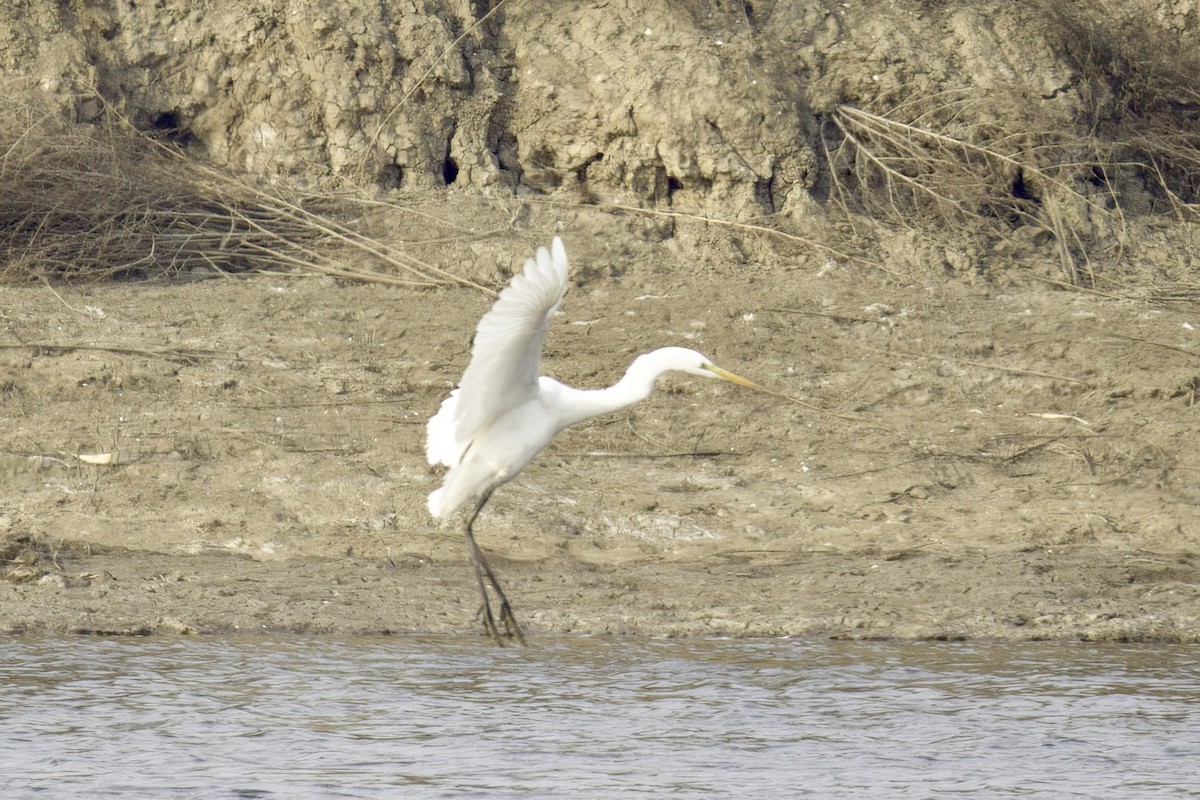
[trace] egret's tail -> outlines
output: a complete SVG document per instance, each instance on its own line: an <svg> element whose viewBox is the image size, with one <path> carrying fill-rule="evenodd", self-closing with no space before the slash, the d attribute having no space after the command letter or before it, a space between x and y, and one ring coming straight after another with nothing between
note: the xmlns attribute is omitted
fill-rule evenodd
<svg viewBox="0 0 1200 800"><path fill-rule="evenodd" d="M430 512L434 517L448 517L469 502L472 498L477 497L504 482L508 478L498 473L485 462L478 459L469 459L448 471L444 477L442 487L432 492L429 496L427 505Z"/></svg>
<svg viewBox="0 0 1200 800"><path fill-rule="evenodd" d="M438 412L427 422L427 433L426 452L428 460L431 465L441 464L450 467L458 466L466 447L456 439L455 432L459 389L455 389L443 402Z"/></svg>
<svg viewBox="0 0 1200 800"><path fill-rule="evenodd" d="M443 506L444 488L439 488L431 493L428 498L427 504L430 514L436 518L442 517L445 510Z"/></svg>

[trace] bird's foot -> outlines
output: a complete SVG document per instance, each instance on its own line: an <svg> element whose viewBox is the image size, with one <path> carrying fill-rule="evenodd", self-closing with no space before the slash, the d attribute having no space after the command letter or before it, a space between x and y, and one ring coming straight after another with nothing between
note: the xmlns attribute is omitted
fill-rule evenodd
<svg viewBox="0 0 1200 800"><path fill-rule="evenodd" d="M523 633L507 600L502 600L500 618L505 630L505 636L509 639L514 639L522 645L526 644Z"/></svg>
<svg viewBox="0 0 1200 800"><path fill-rule="evenodd" d="M509 603L506 599L501 598L500 615L500 624L498 625L492 611L489 603L485 603L480 610L479 615L482 619L485 630L488 636L501 646L505 646L514 640L522 645L526 644L525 638Z"/></svg>

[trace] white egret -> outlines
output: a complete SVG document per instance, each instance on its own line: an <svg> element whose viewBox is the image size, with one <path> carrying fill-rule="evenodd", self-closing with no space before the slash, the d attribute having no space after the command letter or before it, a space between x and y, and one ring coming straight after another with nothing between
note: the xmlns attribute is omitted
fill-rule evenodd
<svg viewBox="0 0 1200 800"><path fill-rule="evenodd" d="M659 375L672 370L721 379L754 389L762 387L718 367L698 351L670 346L641 355L634 361L618 384L598 390L575 389L538 373L544 334L567 289L568 259L561 238L555 237L549 250L539 247L535 258L527 260L522 274L515 275L477 326L471 358L457 389L453 390L427 425L427 454L430 464L449 466L442 486L430 494L427 505L433 517L445 518L473 499L475 503L466 525L466 538L483 602L483 621L488 634L501 641L501 634L493 614L487 587L491 586L500 604L500 620L506 637L522 639L521 631L497 577L474 539L473 525L494 490L516 476L561 430L582 420L626 407L649 396Z"/></svg>

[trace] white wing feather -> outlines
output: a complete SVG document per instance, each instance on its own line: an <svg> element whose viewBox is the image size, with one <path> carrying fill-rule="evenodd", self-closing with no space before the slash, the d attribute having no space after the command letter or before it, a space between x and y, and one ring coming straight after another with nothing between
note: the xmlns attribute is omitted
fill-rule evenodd
<svg viewBox="0 0 1200 800"><path fill-rule="evenodd" d="M523 273L516 275L478 324L470 361L459 385L428 424L427 455L431 464L457 466L475 436L496 419L535 395L544 334L566 291L568 276L568 261L561 239L555 236L549 249L539 247L535 258L526 261Z"/></svg>

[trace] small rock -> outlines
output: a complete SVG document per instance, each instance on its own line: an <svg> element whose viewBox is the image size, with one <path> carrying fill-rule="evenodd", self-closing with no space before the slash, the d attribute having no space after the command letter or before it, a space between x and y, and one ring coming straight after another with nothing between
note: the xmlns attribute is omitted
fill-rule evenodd
<svg viewBox="0 0 1200 800"><path fill-rule="evenodd" d="M160 617L156 622L155 629L161 632L170 632L185 635L193 635L199 633L196 628L174 617Z"/></svg>

